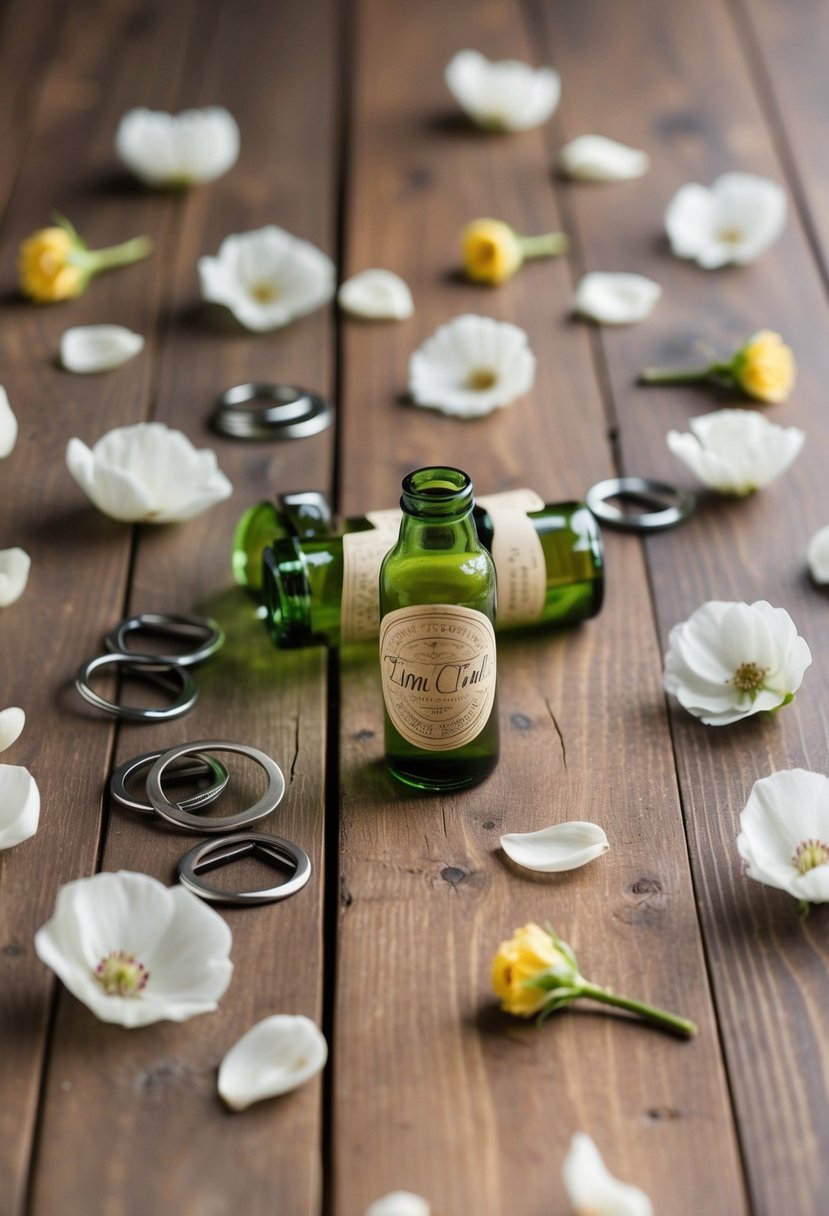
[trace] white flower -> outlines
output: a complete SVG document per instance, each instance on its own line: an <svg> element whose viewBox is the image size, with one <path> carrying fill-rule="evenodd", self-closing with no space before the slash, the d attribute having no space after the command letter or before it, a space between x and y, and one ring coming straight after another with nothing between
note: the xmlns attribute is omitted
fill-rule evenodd
<svg viewBox="0 0 829 1216"><path fill-rule="evenodd" d="M69 328L62 336L60 346L60 356L63 367L74 373L89 374L117 368L134 357L144 348L145 342L142 336L122 326L101 324Z"/></svg>
<svg viewBox="0 0 829 1216"><path fill-rule="evenodd" d="M18 433L18 423L10 404L5 388L0 387L0 459L8 456L14 448Z"/></svg>
<svg viewBox="0 0 829 1216"><path fill-rule="evenodd" d="M432 1209L428 1201L414 1193L402 1191L396 1191L388 1194L372 1203L365 1211L364 1216L430 1216Z"/></svg>
<svg viewBox="0 0 829 1216"><path fill-rule="evenodd" d="M714 269L729 263L745 264L754 260L776 240L785 224L786 196L782 188L770 180L743 173L732 172L719 176L709 189L694 183L682 186L667 207L665 218L666 228L673 252L680 257L694 259L703 268Z"/></svg>
<svg viewBox="0 0 829 1216"><path fill-rule="evenodd" d="M0 608L7 607L18 600L26 588L31 564L31 560L28 554L21 548L13 548L5 550L0 550Z"/></svg>
<svg viewBox="0 0 829 1216"><path fill-rule="evenodd" d="M645 152L599 135L588 134L573 140L560 149L557 160L559 170L573 178L596 182L613 182L639 178L647 172L651 160Z"/></svg>
<svg viewBox="0 0 829 1216"><path fill-rule="evenodd" d="M500 839L501 847L513 861L525 868L540 872L560 872L574 869L584 865L608 851L609 845L605 832L598 825L584 821L574 821L555 825L538 831L503 835Z"/></svg>
<svg viewBox="0 0 829 1216"><path fill-rule="evenodd" d="M0 713L0 751L4 751L14 743L21 734L25 724L25 713L20 707L8 707Z"/></svg>
<svg viewBox="0 0 829 1216"><path fill-rule="evenodd" d="M218 1090L225 1103L233 1110L242 1111L255 1102L289 1092L301 1085L322 1070L327 1060L327 1042L315 1023L305 1016L273 1015L259 1022L237 1041L225 1056L219 1068Z"/></svg>
<svg viewBox="0 0 829 1216"><path fill-rule="evenodd" d="M468 418L481 416L506 405L530 390L534 381L536 360L529 347L526 333L515 325L471 314L463 314L442 326L411 356L409 367L409 388L412 398L417 404L440 410L447 414Z"/></svg>
<svg viewBox="0 0 829 1216"><path fill-rule="evenodd" d="M382 269L367 269L351 277L341 285L337 297L340 308L353 315L369 319L384 319L403 320L413 315L414 307L411 291L405 281L395 273Z"/></svg>
<svg viewBox="0 0 829 1216"><path fill-rule="evenodd" d="M0 850L12 847L34 835L37 830L39 820L40 802L38 787L33 777L25 767L0 764Z"/></svg>
<svg viewBox="0 0 829 1216"><path fill-rule="evenodd" d="M807 553L807 560L812 578L816 583L821 585L829 583L829 526L825 526L814 534L809 543Z"/></svg>
<svg viewBox="0 0 829 1216"><path fill-rule="evenodd" d="M646 277L631 273L615 273L591 272L582 277L576 288L575 301L575 310L582 315L602 324L615 325L629 324L643 320L649 316L662 293L661 285Z"/></svg>
<svg viewBox="0 0 829 1216"><path fill-rule="evenodd" d="M648 1196L640 1188L619 1181L608 1171L595 1143L588 1134L580 1132L574 1135L562 1168L563 1181L575 1216L653 1216L653 1206Z"/></svg>
<svg viewBox="0 0 829 1216"><path fill-rule="evenodd" d="M271 225L260 229L226 237L215 257L206 256L199 259L198 268L203 299L226 306L243 326L255 332L263 332L283 326L327 303L334 295L336 272L332 260L310 243L293 236L280 227Z"/></svg>
<svg viewBox="0 0 829 1216"><path fill-rule="evenodd" d="M141 423L136 425L116 428L102 436L90 450L78 437L69 440L66 457L69 471L97 507L106 514L118 520L157 523L175 522L189 519L232 494L232 485L217 466L215 453L211 449L196 450L186 435L161 423Z"/></svg>
<svg viewBox="0 0 829 1216"><path fill-rule="evenodd" d="M799 454L805 439L805 433L796 427L785 428L771 422L759 412L741 409L724 409L689 420L691 434L670 430L666 437L667 446L704 484L721 493L744 496L768 484L783 473Z"/></svg>
<svg viewBox="0 0 829 1216"><path fill-rule="evenodd" d="M507 131L525 130L541 124L550 117L558 105L561 89L560 75L551 68L533 69L530 65L516 60L491 61L477 51L463 50L454 56L445 69L445 80L455 99L472 121L483 128Z"/></svg>
<svg viewBox="0 0 829 1216"><path fill-rule="evenodd" d="M738 851L746 863L746 872L752 878L787 892L799 900L809 902L829 902L829 777L799 768L774 773L755 782L747 803L740 817L741 831L737 839Z"/></svg>
<svg viewBox="0 0 829 1216"><path fill-rule="evenodd" d="M776 709L792 700L812 659L808 644L799 636L789 613L762 600L752 603L709 601L671 630L665 660L664 687L693 715L709 725L724 725L738 721L756 713Z"/></svg>
<svg viewBox="0 0 829 1216"><path fill-rule="evenodd" d="M116 136L116 150L121 160L131 172L146 184L153 187L180 187L213 180L226 172L237 161L240 139L239 129L231 114L223 106L186 110L176 115L142 108L133 109L122 117Z"/></svg>
<svg viewBox="0 0 829 1216"><path fill-rule="evenodd" d="M69 990L102 1020L130 1027L147 1025L162 1020L183 1021L195 1015L214 1010L229 983L233 968L229 958L231 932L220 915L181 885L168 888L147 874L122 871L72 881L59 889L54 916L35 934L34 945L39 958L55 972Z"/></svg>

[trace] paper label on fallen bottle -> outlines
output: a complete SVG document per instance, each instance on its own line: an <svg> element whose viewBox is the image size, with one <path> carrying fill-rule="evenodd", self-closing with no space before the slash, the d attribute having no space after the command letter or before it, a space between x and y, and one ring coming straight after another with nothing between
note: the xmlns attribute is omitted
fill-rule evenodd
<svg viewBox="0 0 829 1216"><path fill-rule="evenodd" d="M489 513L493 528L492 557L496 572L498 594L497 611L499 627L513 627L533 623L541 619L545 603L547 575L545 557L540 538L526 512L541 510L544 504L532 490L520 490L479 498L479 504Z"/></svg>
<svg viewBox="0 0 829 1216"><path fill-rule="evenodd" d="M379 629L379 573L383 558L396 542L399 528L399 511L396 523L357 532L347 533L343 536L343 582L340 629L342 642L358 642L376 637Z"/></svg>

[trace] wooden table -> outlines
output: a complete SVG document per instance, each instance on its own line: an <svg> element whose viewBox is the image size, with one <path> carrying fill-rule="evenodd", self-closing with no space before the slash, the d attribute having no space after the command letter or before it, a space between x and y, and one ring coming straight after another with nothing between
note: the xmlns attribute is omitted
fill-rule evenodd
<svg viewBox="0 0 829 1216"><path fill-rule="evenodd" d="M29 589L0 619L1 703L24 706L29 724L10 758L35 773L44 806L38 836L0 855L0 1212L41 1216L361 1215L369 1201L400 1187L428 1196L441 1216L558 1216L568 1211L559 1169L573 1131L589 1131L615 1173L646 1188L661 1216L824 1215L829 1185L826 913L799 919L793 899L745 879L735 845L739 814L755 778L788 766L827 771L828 602L805 576L805 544L829 518L826 488L829 193L825 140L829 24L815 0L565 0L354 0L212 0L6 0L0 53L2 378L21 423L17 448L1 469L0 547L23 546L33 558ZM469 469L480 493L529 484L549 502L571 497L618 470L690 483L666 449L664 434L718 402L707 391L636 388L642 365L694 361L701 342L725 352L758 327L778 328L795 347L801 371L793 398L769 416L805 428L810 441L789 475L747 502L704 498L690 524L647 541L607 535L608 601L600 617L576 630L503 639L499 654L502 763L485 785L453 797L418 797L396 786L382 768L382 703L373 655L272 651L247 596L231 584L228 559L234 521L251 502L278 491L325 488L347 515L395 503L402 474L429 461ZM216 1014L132 1031L100 1023L57 984L31 947L62 883L99 870L138 869L170 882L186 841L110 807L105 790L113 765L142 750L217 735L255 743L277 758L290 784L272 827L311 852L313 881L286 904L228 913L236 972ZM200 307L195 263L226 236L274 221L330 252L344 276L373 264L401 272L414 290L416 316L403 324L359 325L326 308L279 332L251 336ZM668 629L709 598L769 601L788 608L816 657L794 706L773 719L709 730L664 700L660 667ZM129 528L94 512L64 468L65 443L153 417L214 448L235 489L232 499L183 526ZM127 611L209 611L227 629L227 647L203 675L196 711L164 727L119 726L85 709L70 686L76 668ZM480 422L453 421L404 403L408 356L438 324L465 310L510 319L526 328L539 365L532 395ZM514 927L531 919L554 922L593 979L696 1018L701 1033L685 1044L613 1013L581 1006L538 1028L499 1014L488 985L491 953ZM663 208L678 187L737 167L785 183L791 204L783 238L753 266L708 273L670 257L663 234ZM216 102L228 105L244 133L240 162L224 179L183 196L147 193L123 178L112 149L118 118L137 103L168 110ZM332 1053L326 1076L285 1097L230 1116L214 1093L217 1062L242 1031L272 1012L306 1013L324 1028ZM480 134L461 120L441 79L446 61L462 46L557 66L564 80L561 107L546 127L510 138ZM149 262L100 279L72 305L36 309L15 296L14 250L58 208L98 247L146 231L157 244ZM206 418L220 389L251 378L294 380L337 399L337 429L292 445L247 445L211 434ZM568 231L571 256L531 266L502 290L474 289L456 274L458 230L480 214L502 217L523 232ZM602 823L613 847L587 869L552 877L517 870L499 852L499 834L579 817ZM618 331L595 330L569 317L575 280L587 269L640 271L661 282L665 295L648 323ZM552 156L567 138L595 130L649 150L653 169L640 181L606 188L562 182L551 173ZM59 336L70 325L110 320L146 334L147 350L121 371L77 378L56 367Z"/></svg>

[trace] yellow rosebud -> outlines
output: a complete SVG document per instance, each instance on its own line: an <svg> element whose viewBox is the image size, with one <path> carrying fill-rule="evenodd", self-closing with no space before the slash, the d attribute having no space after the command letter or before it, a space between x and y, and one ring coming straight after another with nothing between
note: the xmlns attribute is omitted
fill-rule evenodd
<svg viewBox="0 0 829 1216"><path fill-rule="evenodd" d="M558 966L570 967L569 961L554 945L550 935L537 924L530 923L516 930L511 940L501 944L493 960L492 969L492 985L503 1011L519 1016L530 1017L539 1012L550 994L542 989L523 986L525 982L551 967Z"/></svg>
<svg viewBox="0 0 829 1216"><path fill-rule="evenodd" d="M761 330L750 338L736 355L733 364L733 373L740 386L753 398L768 403L781 403L789 395L795 379L796 369L793 353L783 342L781 336L773 331Z"/></svg>
<svg viewBox="0 0 829 1216"><path fill-rule="evenodd" d="M464 269L468 278L475 282L497 285L509 280L520 268L525 260L537 257L552 256L566 252L569 244L564 233L550 233L533 237L521 236L505 223L499 220L482 218L473 221L462 231L461 238Z"/></svg>
<svg viewBox="0 0 829 1216"><path fill-rule="evenodd" d="M69 264L69 258L77 246L68 232L61 227L51 227L37 231L22 243L18 263L20 287L23 293L38 302L55 302L71 298L81 293L86 283L86 276L80 266Z"/></svg>

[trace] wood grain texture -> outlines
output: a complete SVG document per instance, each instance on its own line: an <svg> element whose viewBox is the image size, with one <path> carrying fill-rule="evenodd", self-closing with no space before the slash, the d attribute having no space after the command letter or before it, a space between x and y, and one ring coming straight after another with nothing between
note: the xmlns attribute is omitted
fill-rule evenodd
<svg viewBox="0 0 829 1216"><path fill-rule="evenodd" d="M721 171L739 169L787 181L745 58L746 38L723 5L665 7L656 2L633 5L570 4L537 8L546 30L548 52L568 81L553 144L594 129L649 150L654 164L647 179L606 190L561 184L561 196L579 236L585 269L635 269L660 281L665 294L651 321L628 331L600 335L618 420L625 471L691 483L665 448L664 432L713 407L737 404L733 395L686 389L645 390L633 387L638 370L645 365L704 361L703 344L724 352L761 326L779 330L796 348L800 373L792 400L768 413L780 425L801 425L810 439L795 465L781 480L746 502L702 496L696 517L681 529L648 542L648 563L663 644L671 627L708 599L767 600L788 609L816 658L793 707L781 715L720 730L706 729L677 709L672 726L696 888L754 1208L759 1214L791 1210L809 1216L826 1208L827 1053L822 1014L827 975L821 909L806 923L797 918L795 901L745 879L735 845L740 813L755 778L796 765L825 772L828 732L820 659L829 640L825 597L810 585L805 569L805 544L827 517L825 462L827 426L823 405L829 362L822 334L829 319L819 274L793 207L781 240L753 265L709 273L670 257L662 232L663 208L685 180L709 182ZM641 73L642 29L648 31L648 72ZM607 44L614 46L613 71L605 71ZM590 83L603 71L600 93Z"/></svg>
<svg viewBox="0 0 829 1216"><path fill-rule="evenodd" d="M559 1171L571 1134L581 1128L595 1136L613 1169L647 1187L658 1211L741 1210L744 1206L739 1164L702 957L659 676L659 657L641 556L636 541L609 537L609 599L600 619L574 631L501 640L498 660L503 759L490 781L462 795L422 798L395 786L382 768L382 708L374 648L344 656L342 668L341 901L334 1080L335 1216L353 1216L385 1191L402 1187L429 1197L437 1212L533 1215L567 1210ZM402 273L414 290L417 313L405 324L377 328L347 323L343 338L343 507L349 514L395 501L400 475L422 463L447 461L468 469L482 492L528 483L550 500L576 494L613 469L587 330L567 321L573 282L566 261L533 265L498 292L466 285L457 277L458 232L474 215L498 215L525 233L560 227L544 145L537 132L506 139L478 134L459 119L441 77L453 52L469 44L498 57L531 58L517 4L426 3L409 10L365 0L357 13L345 272L381 264ZM694 1015L703 1029L695 1043L683 1044L586 1008L558 1016L541 1031L498 1013L489 988L489 962L499 941L529 919L553 921L594 978ZM527 398L483 421L463 423L402 404L408 354L440 323L467 310L523 324L539 360L537 385ZM500 833L587 817L603 823L615 847L597 866L552 880L511 867L497 848Z"/></svg>

